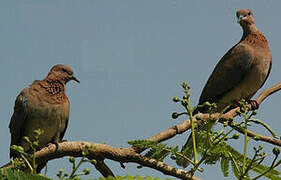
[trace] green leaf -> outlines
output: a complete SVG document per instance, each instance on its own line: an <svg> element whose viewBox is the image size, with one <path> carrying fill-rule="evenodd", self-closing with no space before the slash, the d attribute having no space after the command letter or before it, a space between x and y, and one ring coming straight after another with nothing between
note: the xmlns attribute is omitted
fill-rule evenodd
<svg viewBox="0 0 281 180"><path fill-rule="evenodd" d="M12 145L11 147L10 145L10 149L16 151L20 153L24 153L24 148L20 146L14 145Z"/></svg>
<svg viewBox="0 0 281 180"><path fill-rule="evenodd" d="M157 144L157 143L152 141L146 140L132 140L134 141L129 141L128 144L132 145L132 146L140 148L149 148Z"/></svg>
<svg viewBox="0 0 281 180"><path fill-rule="evenodd" d="M138 180L145 180L145 178L138 175L136 175L135 179Z"/></svg>
<svg viewBox="0 0 281 180"><path fill-rule="evenodd" d="M231 155L235 158L238 163L242 163L243 161L243 155L230 146L229 145L225 146L227 147L227 151L231 153ZM256 162L252 164L254 165L253 166L252 170L260 174L269 169L269 167L259 164L259 166ZM264 176L270 179L275 178L280 178L276 176L280 175L280 172L276 170L272 170L270 171L266 174ZM250 158L247 158L247 164L249 164L251 160Z"/></svg>
<svg viewBox="0 0 281 180"><path fill-rule="evenodd" d="M221 160L221 169L223 173L224 177L228 177L229 173L229 166L230 158L222 157Z"/></svg>
<svg viewBox="0 0 281 180"><path fill-rule="evenodd" d="M150 180L154 180L154 178L149 176L146 176L145 179Z"/></svg>
<svg viewBox="0 0 281 180"><path fill-rule="evenodd" d="M154 152L151 156L151 158L158 159L156 160L163 161L164 158L168 155L169 155L170 152L165 149L164 149L166 145L164 144L159 144L159 145L152 148L153 150L154 148Z"/></svg>
<svg viewBox="0 0 281 180"><path fill-rule="evenodd" d="M145 155L147 157L152 157L153 155L156 151L156 149L155 148L151 148Z"/></svg>
<svg viewBox="0 0 281 180"><path fill-rule="evenodd" d="M135 180L135 178L134 177L130 175L126 175L126 178L129 180Z"/></svg>
<svg viewBox="0 0 281 180"><path fill-rule="evenodd" d="M239 170L237 168L239 167L236 167L235 162L232 158L231 160L231 163L232 171L236 178L239 179L240 175Z"/></svg>
<svg viewBox="0 0 281 180"><path fill-rule="evenodd" d="M121 176L117 176L116 178L115 176L116 180L125 180L125 178Z"/></svg>

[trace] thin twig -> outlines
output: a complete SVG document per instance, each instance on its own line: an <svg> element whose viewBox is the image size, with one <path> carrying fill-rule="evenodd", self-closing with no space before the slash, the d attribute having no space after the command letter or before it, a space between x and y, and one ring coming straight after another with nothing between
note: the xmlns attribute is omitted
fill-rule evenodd
<svg viewBox="0 0 281 180"><path fill-rule="evenodd" d="M263 176L270 171L279 165L280 163L275 164L276 159L277 161L278 156L275 156L275 157L270 167L271 168L269 168L262 173L260 174L254 178L252 179L255 180Z"/></svg>
<svg viewBox="0 0 281 180"><path fill-rule="evenodd" d="M266 123L260 120L251 118L250 120L249 118L249 122L253 122L257 124L260 124L267 129L274 138L278 138L278 136L270 126Z"/></svg>

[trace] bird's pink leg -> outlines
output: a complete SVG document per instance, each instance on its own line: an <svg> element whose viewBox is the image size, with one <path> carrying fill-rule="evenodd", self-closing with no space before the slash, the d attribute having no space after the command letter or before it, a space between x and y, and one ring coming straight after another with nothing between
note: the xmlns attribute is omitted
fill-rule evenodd
<svg viewBox="0 0 281 180"><path fill-rule="evenodd" d="M241 107L241 105L240 101L236 100L234 100L234 104L238 106L239 107Z"/></svg>
<svg viewBox="0 0 281 180"><path fill-rule="evenodd" d="M250 110L255 110L259 108L259 103L255 100L247 100L248 104L250 104L252 109ZM241 110L241 105L240 101L236 100L235 99L234 104L235 104L239 107L240 107Z"/></svg>
<svg viewBox="0 0 281 180"><path fill-rule="evenodd" d="M241 104L239 100L234 100L234 104L235 104L239 107L240 107L241 112L245 113L243 112L245 112L244 109Z"/></svg>
<svg viewBox="0 0 281 180"><path fill-rule="evenodd" d="M55 144L56 148L57 151L59 146L58 144L62 142L66 142L68 140L60 140L58 137L60 136L59 135L55 136L55 137L49 144L48 142L48 146L52 144Z"/></svg>

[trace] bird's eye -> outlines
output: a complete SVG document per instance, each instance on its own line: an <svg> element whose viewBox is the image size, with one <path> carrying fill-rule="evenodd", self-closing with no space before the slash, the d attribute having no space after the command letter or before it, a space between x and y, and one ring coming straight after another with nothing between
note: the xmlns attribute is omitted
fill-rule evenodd
<svg viewBox="0 0 281 180"><path fill-rule="evenodd" d="M72 75L74 73L64 68L62 68L62 70L63 72L69 74L67 75Z"/></svg>
<svg viewBox="0 0 281 180"><path fill-rule="evenodd" d="M62 71L67 73L67 70L64 68L62 68Z"/></svg>
<svg viewBox="0 0 281 180"><path fill-rule="evenodd" d="M249 17L251 14L251 12L248 12Z"/></svg>

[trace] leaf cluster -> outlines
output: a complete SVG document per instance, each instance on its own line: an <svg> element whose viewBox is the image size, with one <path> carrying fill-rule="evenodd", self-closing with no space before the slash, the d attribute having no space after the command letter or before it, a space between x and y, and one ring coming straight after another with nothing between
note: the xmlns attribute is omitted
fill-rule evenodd
<svg viewBox="0 0 281 180"><path fill-rule="evenodd" d="M12 160L14 167L21 169L21 168L26 166L27 165L30 171L34 174L36 174L36 168L37 168L35 152L38 150L39 150L39 139L44 133L44 131L40 129L36 130L34 130L33 135L33 137L29 137L25 136L24 139L29 145L31 149L31 151L32 152L28 153L25 152L23 147L17 145L13 145L10 147L11 151L12 151L16 154L18 158ZM18 159L23 159L26 164L24 164Z"/></svg>
<svg viewBox="0 0 281 180"><path fill-rule="evenodd" d="M153 158L160 161L162 161L170 154L175 156L178 151L178 147L170 147L166 145L168 144L161 143L157 143L152 141L146 140L132 140L134 141L130 141L127 143L135 147L143 149L150 149L146 152L145 156L148 157Z"/></svg>
<svg viewBox="0 0 281 180"><path fill-rule="evenodd" d="M18 179L27 180L51 180L48 178L44 177L40 175L30 173L26 173L22 171L14 169L7 169L5 170L1 170L0 175L0 180L13 180L15 179L20 180Z"/></svg>
<svg viewBox="0 0 281 180"><path fill-rule="evenodd" d="M229 145L223 140L219 141L219 139L213 139L216 136L211 136L212 142L208 142L211 148L206 149L206 142L202 141L198 141L198 154L204 159L203 163L209 165L220 163L222 172L225 177L228 177L230 169L230 167L232 171L237 178L240 179L242 174L241 169L242 169L244 156L239 152ZM166 144L153 142L148 140L135 140L127 142L134 147L148 149L145 156L156 159L162 162L169 154L172 159L176 160L184 157L187 158L192 156L190 151L179 152L178 147L168 146ZM263 157L264 153L260 153L261 148L257 149L255 147L257 156L252 159L247 157L247 163L246 167L255 172L259 174L263 173L265 171L270 170L264 175L264 176L270 179L279 179L280 171L275 170L263 165L258 162L259 158ZM196 135L197 139L207 139L206 131L198 131ZM250 179L248 173L244 175L243 179ZM237 136L235 133L230 139ZM213 134L218 135L217 132Z"/></svg>

